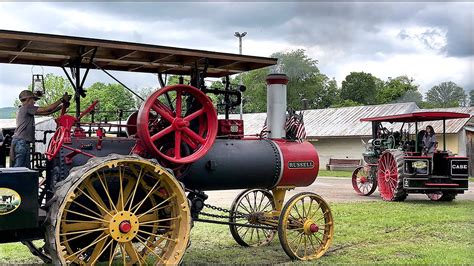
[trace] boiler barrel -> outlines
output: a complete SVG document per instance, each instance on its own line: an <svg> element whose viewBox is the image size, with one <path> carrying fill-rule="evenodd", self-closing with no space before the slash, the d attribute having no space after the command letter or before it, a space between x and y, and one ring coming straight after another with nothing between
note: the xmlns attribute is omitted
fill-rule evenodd
<svg viewBox="0 0 474 266"><path fill-rule="evenodd" d="M262 188L269 189L278 186L302 187L311 185L317 177L319 168L319 158L316 150L312 144L308 142L299 143L293 141L262 139L217 139L212 148L204 157L193 163L189 167L178 179L185 184L186 188L202 190L217 190Z"/></svg>
<svg viewBox="0 0 474 266"><path fill-rule="evenodd" d="M179 177L180 181L184 183L186 188L204 190L246 189L249 188L270 188L277 184L281 176L281 169L282 163L279 149L273 141L265 139L259 140L245 140L217 139L209 152L203 157L190 165L183 175Z"/></svg>

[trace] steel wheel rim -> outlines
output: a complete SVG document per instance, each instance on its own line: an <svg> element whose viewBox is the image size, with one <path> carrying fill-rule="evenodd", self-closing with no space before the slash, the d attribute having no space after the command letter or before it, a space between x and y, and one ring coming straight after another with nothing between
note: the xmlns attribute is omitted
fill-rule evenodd
<svg viewBox="0 0 474 266"><path fill-rule="evenodd" d="M329 248L332 242L334 233L334 223L331 211L328 204L318 195L311 193L302 193L302 194L290 200L285 207L280 217L279 232L279 236L286 253L294 259L305 260L310 260L320 258Z"/></svg>
<svg viewBox="0 0 474 266"><path fill-rule="evenodd" d="M112 162L88 172L69 192L61 206L56 223L56 247L61 263L93 264L99 261L119 262L125 264L143 263L172 264L178 263L186 248L189 235L189 208L181 186L166 172L158 166L147 162ZM122 221L129 221L131 225L129 232L122 232L122 229L112 225L120 225ZM109 185L119 186L119 190L115 196ZM109 169L113 167L123 170L113 172ZM92 242L83 240L87 238L93 238ZM105 193L105 188L110 189L110 193Z"/></svg>
<svg viewBox="0 0 474 266"><path fill-rule="evenodd" d="M374 183L370 177L369 178L369 173L365 167L360 167L355 170L354 171L352 175L352 184L354 189L358 194L365 195L371 194L372 188L373 190Z"/></svg>
<svg viewBox="0 0 474 266"><path fill-rule="evenodd" d="M272 213L275 209L275 207L272 195L267 191L259 189L254 189L246 191L239 195L232 207L232 215L251 215L246 218L239 218L231 219L231 222L233 222L256 225L270 224L277 225L270 220L265 220L264 217L272 217ZM252 247L261 246L268 244L272 241L275 235L275 230L273 230L235 226L231 225L234 229L241 241L247 245Z"/></svg>
<svg viewBox="0 0 474 266"><path fill-rule="evenodd" d="M377 176L379 185L379 189L381 197L385 200L391 200L394 196L394 192L397 186L398 178L398 168L397 163L393 155L389 153L384 153L379 161L378 166Z"/></svg>

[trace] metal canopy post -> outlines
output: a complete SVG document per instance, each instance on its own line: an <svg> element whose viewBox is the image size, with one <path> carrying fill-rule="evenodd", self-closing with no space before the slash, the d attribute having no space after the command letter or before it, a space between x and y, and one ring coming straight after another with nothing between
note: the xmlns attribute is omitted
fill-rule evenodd
<svg viewBox="0 0 474 266"><path fill-rule="evenodd" d="M416 121L415 124L415 152L418 152L418 125Z"/></svg>
<svg viewBox="0 0 474 266"><path fill-rule="evenodd" d="M446 151L446 119L443 119L443 151Z"/></svg>

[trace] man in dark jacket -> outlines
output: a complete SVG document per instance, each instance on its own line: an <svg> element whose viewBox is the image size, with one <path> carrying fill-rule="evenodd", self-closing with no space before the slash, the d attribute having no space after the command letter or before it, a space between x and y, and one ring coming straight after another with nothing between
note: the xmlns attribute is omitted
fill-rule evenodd
<svg viewBox="0 0 474 266"><path fill-rule="evenodd" d="M63 103L69 102L70 96L66 94L61 98L55 102L45 107L41 107L35 106L35 102L39 99L34 93L28 90L24 90L19 94L19 98L22 104L19 109L16 118L16 128L12 138L12 143L10 153L10 160L14 163L10 164L14 167L30 167L30 157L29 153L30 149L30 144L35 142L35 124L34 115L49 115L61 109Z"/></svg>

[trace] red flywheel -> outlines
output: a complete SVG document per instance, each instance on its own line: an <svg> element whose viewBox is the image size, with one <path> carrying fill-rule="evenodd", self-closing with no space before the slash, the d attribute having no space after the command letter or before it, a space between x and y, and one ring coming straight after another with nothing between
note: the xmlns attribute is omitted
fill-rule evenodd
<svg viewBox="0 0 474 266"><path fill-rule="evenodd" d="M149 96L139 110L137 120L137 135L144 145L147 151L164 159L174 163L190 163L195 161L205 155L212 146L217 135L217 114L212 102L205 94L195 87L180 84L162 88Z"/></svg>

